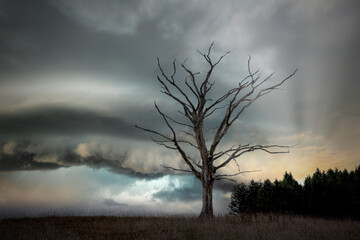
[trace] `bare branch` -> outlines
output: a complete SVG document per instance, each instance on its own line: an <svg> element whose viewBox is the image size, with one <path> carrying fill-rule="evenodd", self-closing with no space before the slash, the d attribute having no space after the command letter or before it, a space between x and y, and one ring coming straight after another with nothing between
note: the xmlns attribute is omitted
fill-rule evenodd
<svg viewBox="0 0 360 240"><path fill-rule="evenodd" d="M216 65L218 65L225 56L231 52L229 51L227 52L223 55L213 64L211 59L210 57L211 49L213 45L213 42L208 49L208 54L206 55L202 53L198 50L198 51L206 60L209 63L210 67L205 78L200 87L200 91L202 95L204 95L208 92L209 92L213 85L214 84L209 84L208 82L212 73L212 72Z"/></svg>
<svg viewBox="0 0 360 240"><path fill-rule="evenodd" d="M166 124L169 128L173 134L173 139L171 140L176 140L176 134L173 128L168 121L166 115L160 111L160 110L155 101L154 102L155 108L156 108L158 112L163 118Z"/></svg>
<svg viewBox="0 0 360 240"><path fill-rule="evenodd" d="M187 135L192 136L190 137L194 138L196 137L192 134L188 132L183 130L178 130L181 132L182 132Z"/></svg>
<svg viewBox="0 0 360 240"><path fill-rule="evenodd" d="M200 169L202 170L203 168L204 167L200 165L200 161L196 162L194 159L189 156L186 157L196 166Z"/></svg>
<svg viewBox="0 0 360 240"><path fill-rule="evenodd" d="M209 152L213 154L218 144L225 135L232 124L237 120L244 110L248 107L255 101L262 96L269 93L274 90L279 86L289 79L296 73L298 69L297 69L290 75L278 83L272 86L259 91L258 94L251 98L257 88L261 86L264 82L268 81L273 75L272 73L264 79L264 80L257 84L255 83L259 80L259 76L254 77L258 73L258 69L255 73L252 73L250 65L251 57L249 55L248 64L248 69L249 75L245 78L239 83L239 87L231 90L220 98L214 103L209 107L206 110L210 109L220 102L229 97L233 93L235 93L230 101L228 105L228 109L221 122L215 135ZM250 87L250 90L239 99L236 99L241 91L242 90ZM241 103L247 103L241 107L240 110L235 110L240 106ZM251 80L246 82L245 82L247 78ZM235 116L232 115L236 111Z"/></svg>
<svg viewBox="0 0 360 240"><path fill-rule="evenodd" d="M185 143L195 148L195 149L199 149L198 146L197 146L189 141L185 140L177 140L178 143Z"/></svg>
<svg viewBox="0 0 360 240"><path fill-rule="evenodd" d="M195 75L199 74L199 72L195 73L194 73L185 66L185 63L187 61L182 62L184 63L181 63L182 68L187 72L188 72L190 78L192 82L196 92L195 96L196 94L199 98L200 95L200 92L196 83L195 79Z"/></svg>
<svg viewBox="0 0 360 240"><path fill-rule="evenodd" d="M230 122L229 124L231 125L234 121L238 119L242 112L260 97L265 95L276 89L277 89L277 87L281 85L287 80L291 78L298 70L297 68L292 74L287 77L277 84L270 87L264 89L260 91L259 92L256 96L251 99L247 99L247 97L253 93L256 87L260 86L262 83L252 88L251 94L247 94L246 97L238 101L240 102L236 104L236 108L241 102L245 101L247 101L249 102L240 109L240 110ZM272 75L272 74L267 77L268 80Z"/></svg>
<svg viewBox="0 0 360 240"><path fill-rule="evenodd" d="M221 61L224 57L230 53L230 51L228 51L223 55L222 55L214 65L214 67L221 62Z"/></svg>
<svg viewBox="0 0 360 240"><path fill-rule="evenodd" d="M173 69L174 67L173 73L170 80L168 77L164 72L160 64L160 62L159 58L157 58L158 62L158 67L162 74L162 75L166 80L169 83L178 90L181 94L186 100L187 101L186 105L191 107L194 112L195 108L195 107L188 97L184 92L176 83L174 79L174 77L176 73L176 58L173 62ZM162 81L162 83L167 90L166 94L174 98L175 99L179 99L172 94L170 92L164 83ZM160 82L159 78L158 76L158 79Z"/></svg>
<svg viewBox="0 0 360 240"><path fill-rule="evenodd" d="M196 91L195 93L195 91L188 82L187 79L191 76L189 76L185 78L185 83L187 86L191 91L197 99L197 106L199 105L200 101L200 99L197 93Z"/></svg>
<svg viewBox="0 0 360 240"><path fill-rule="evenodd" d="M168 169L172 169L170 170L185 172L194 174L193 173L193 172L189 170L181 169L179 169L167 166L161 165L161 167Z"/></svg>
<svg viewBox="0 0 360 240"><path fill-rule="evenodd" d="M216 175L216 177L217 179L225 177L231 177L246 173L249 173L262 171L262 169L259 169L257 170L241 171L234 174L226 174Z"/></svg>
<svg viewBox="0 0 360 240"><path fill-rule="evenodd" d="M291 148L291 146L275 145L261 145L245 146L241 146L241 145L236 149L232 149L232 154L228 157L229 158L219 165L215 167L214 166L215 170L219 169L227 165L230 161L234 160L244 154L244 153L251 152L259 150L266 152L270 154L276 154L289 153L289 151L273 151L270 149L275 148L283 148L287 149Z"/></svg>
<svg viewBox="0 0 360 240"><path fill-rule="evenodd" d="M173 122L179 125L180 125L191 128L192 130L193 126L190 125L185 123L180 122L165 114L164 115L165 117L169 119Z"/></svg>
<svg viewBox="0 0 360 240"><path fill-rule="evenodd" d="M205 115L204 118L208 117L213 114L216 110L219 110L224 108L228 106L226 105L223 106L215 108L210 112Z"/></svg>
<svg viewBox="0 0 360 240"><path fill-rule="evenodd" d="M173 61L173 74L171 76L172 81L175 82L174 77L176 73L176 57Z"/></svg>
<svg viewBox="0 0 360 240"><path fill-rule="evenodd" d="M231 95L238 90L238 88L234 88L230 90L229 91L219 98L213 103L208 107L205 109L205 113L206 113L210 110L215 106L217 105L226 99Z"/></svg>
<svg viewBox="0 0 360 240"><path fill-rule="evenodd" d="M198 147L189 141L185 140L178 140L180 139L173 140L175 139L169 140L160 140L152 138L152 140L156 143L160 145L162 145L168 148L177 150L177 148L173 147L169 147L169 146L165 144L168 143L176 141L178 143L184 143L188 144L193 147L197 149L198 149Z"/></svg>
<svg viewBox="0 0 360 240"><path fill-rule="evenodd" d="M217 177L214 179L219 180L227 180L232 182L236 182L236 180L226 177L218 177L220 178Z"/></svg>
<svg viewBox="0 0 360 240"><path fill-rule="evenodd" d="M177 148L175 147L170 146L164 143L164 141L159 140L152 138L151 138L153 142L154 142L159 145L164 146L166 148L173 150L177 150ZM169 140L168 142L170 142Z"/></svg>
<svg viewBox="0 0 360 240"><path fill-rule="evenodd" d="M231 148L225 151L223 151L216 153L213 154L213 159L215 160L222 157L223 156L229 153L230 152L235 151L238 149L233 147L235 147L235 146L234 144Z"/></svg>
<svg viewBox="0 0 360 240"><path fill-rule="evenodd" d="M207 56L210 57L211 50L214 44L214 42L212 42L209 47Z"/></svg>
<svg viewBox="0 0 360 240"><path fill-rule="evenodd" d="M191 120L191 105L190 105L179 99L179 98L172 94L172 93L165 83L161 80L159 76L158 75L157 80L161 83L163 91L162 89L161 92L167 95L173 99L181 105L183 106L184 111L184 115Z"/></svg>
<svg viewBox="0 0 360 240"><path fill-rule="evenodd" d="M188 141L182 140L177 140L177 136L175 131L168 121L167 118L164 113L163 114L157 105L155 101L154 103L155 107L160 115L162 116L164 121L171 131L173 135L173 138L168 137L158 132L153 130L140 127L136 125L136 127L143 130L148 132L153 133L164 138L164 139L168 140L173 143L175 147L181 155L184 161L189 167L194 175L199 178L200 178L200 173L197 171L189 160L186 154L180 146L178 142L182 142L187 143L197 148L196 146ZM164 146L170 149L173 149L173 147L169 146L164 143L166 141L162 141L158 140L154 142L156 142L159 144Z"/></svg>
<svg viewBox="0 0 360 240"><path fill-rule="evenodd" d="M149 132L162 137L169 140L173 140L172 139L156 131L150 129L144 128L138 125L135 125L135 127L144 131Z"/></svg>

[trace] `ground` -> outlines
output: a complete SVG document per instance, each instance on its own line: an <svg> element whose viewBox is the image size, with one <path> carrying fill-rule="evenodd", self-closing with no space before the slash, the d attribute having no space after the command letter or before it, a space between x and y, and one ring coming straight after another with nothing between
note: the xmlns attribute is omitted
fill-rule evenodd
<svg viewBox="0 0 360 240"><path fill-rule="evenodd" d="M202 219L187 217L80 217L73 216L69 217L50 217L6 219L0 220L0 239L155 239L159 240L166 239L202 239L206 240L217 239L274 239L278 240L285 239L295 239L299 240L306 239L360 239L360 221L348 220L336 220L304 217L283 215L263 214L255 214L234 216L217 217L210 219Z"/></svg>

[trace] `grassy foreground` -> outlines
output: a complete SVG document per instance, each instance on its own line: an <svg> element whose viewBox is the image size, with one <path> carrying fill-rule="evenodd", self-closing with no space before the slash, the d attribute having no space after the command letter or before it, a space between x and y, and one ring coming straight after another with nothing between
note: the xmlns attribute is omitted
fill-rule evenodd
<svg viewBox="0 0 360 240"><path fill-rule="evenodd" d="M360 239L360 221L346 220L331 220L315 218L308 218L284 215L280 216L261 214L255 215L248 215L221 217L217 217L213 219L201 219L185 217L52 217L34 218L6 219L0 220L0 239L155 239L159 240L166 239L202 239L206 240L217 239L274 239L278 240L285 239Z"/></svg>

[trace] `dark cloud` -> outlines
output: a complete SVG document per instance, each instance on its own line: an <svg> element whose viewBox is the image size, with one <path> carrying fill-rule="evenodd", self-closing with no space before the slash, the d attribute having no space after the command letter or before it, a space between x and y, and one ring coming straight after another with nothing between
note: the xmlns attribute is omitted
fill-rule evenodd
<svg viewBox="0 0 360 240"><path fill-rule="evenodd" d="M111 160L103 158L100 153L98 155L86 157L81 158L81 163L84 165L94 168L105 168L112 172L120 174L124 174L128 176L143 179L150 179L162 177L165 173L153 172L143 172L135 170L134 169L129 167L125 167L123 163L126 158L126 156L122 156L121 158L115 160Z"/></svg>
<svg viewBox="0 0 360 240"><path fill-rule="evenodd" d="M110 77L115 82L139 82L152 85L147 79L155 68L155 62L156 56L166 52L173 52L177 48L181 48L179 41L168 42L159 37L157 24L151 21L140 24L135 34L131 35L119 35L101 31L100 32L79 23L71 17L73 13L64 14L63 5L60 1L54 1L52 5L49 1L25 2L21 1L3 1L3 14L0 18L0 50L2 54L0 58L1 82L9 82L9 76L13 76L12 81L28 82L23 78L42 73L49 74L66 72L88 74L103 76L102 81L107 81ZM89 13L100 14L95 5L84 3L84 9L88 9ZM102 17L106 18L106 14Z"/></svg>
<svg viewBox="0 0 360 240"><path fill-rule="evenodd" d="M32 142L28 140L21 140L17 142L15 147L9 152L0 152L0 172L34 170L54 170L63 167L82 166L86 166L97 169L104 168L112 172L119 174L123 174L131 177L143 179L152 179L162 177L165 173L157 171L152 172L147 170L147 172L138 170L134 167L130 166L126 166L125 161L127 161L127 153L118 153L96 152L86 156L82 156L74 152L74 149L69 146L70 145L61 146L57 149L48 151L47 146L41 146L45 143L37 142ZM3 142L0 146L4 149L6 142ZM40 150L36 148L40 144ZM112 158L106 158L103 156L108 156Z"/></svg>
<svg viewBox="0 0 360 240"><path fill-rule="evenodd" d="M0 172L5 171L22 171L27 170L25 171L32 170L52 170L62 167L59 164L50 162L39 162L34 160L35 155L37 154L26 152L17 152L13 154L8 154L0 153Z"/></svg>
<svg viewBox="0 0 360 240"><path fill-rule="evenodd" d="M128 138L138 138L144 135L134 127L134 125L118 117L109 116L92 111L86 111L77 109L61 108L41 108L14 114L0 114L0 132L2 133L2 137L30 137L55 135L62 136L100 135L110 135Z"/></svg>
<svg viewBox="0 0 360 240"><path fill-rule="evenodd" d="M1 59L1 72L11 74L15 72L22 74L28 74L40 70L51 69L55 66L60 66L64 64L69 64L71 61L67 63L59 60L66 56L61 56L61 51L72 45L76 41L67 41L69 35L73 39L77 39L77 33L81 34L81 30L72 25L70 21L65 18L47 3L47 1L40 0L35 2L21 1L2 1L3 10L3 14L0 20L1 31L0 46L2 52Z"/></svg>

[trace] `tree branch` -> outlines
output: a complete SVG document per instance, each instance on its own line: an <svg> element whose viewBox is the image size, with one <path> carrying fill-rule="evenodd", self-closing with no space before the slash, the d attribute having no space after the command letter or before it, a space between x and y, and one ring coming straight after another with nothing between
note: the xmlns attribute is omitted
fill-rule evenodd
<svg viewBox="0 0 360 240"><path fill-rule="evenodd" d="M257 170L241 171L234 174L226 174L216 175L216 179L222 179L224 177L231 177L246 173L249 173L262 171L262 169L259 169Z"/></svg>
<svg viewBox="0 0 360 240"><path fill-rule="evenodd" d="M161 165L161 167L168 169L172 169L170 170L185 172L194 174L193 173L193 172L189 170L181 169L179 169L167 166Z"/></svg>
<svg viewBox="0 0 360 240"><path fill-rule="evenodd" d="M249 56L248 63L248 69L249 75L242 80L239 84L239 87L230 90L211 105L204 111L208 111L215 106L220 102L226 99L233 94L233 96L228 105L228 109L221 122L213 139L210 149L210 154L214 153L217 146L221 140L225 135L235 120L237 120L244 110L248 107L260 97L267 94L276 89L296 73L298 69L295 70L292 74L285 78L277 84L271 86L267 88L260 90L256 96L251 97L254 93L257 88L270 79L273 75L273 73L268 76L263 80L260 83L256 84L259 80L261 76L257 75L259 70L252 73L250 65L251 61L251 56ZM251 87L239 100L237 98L242 90ZM240 106L241 103L247 103L243 105L239 111L235 110ZM235 111L237 112L234 117L232 116ZM245 80L249 79L249 81Z"/></svg>
<svg viewBox="0 0 360 240"><path fill-rule="evenodd" d="M164 72L160 64L160 62L159 58L157 58L158 62L158 67L162 74L162 75L166 80L169 83L178 90L181 94L186 100L187 101L187 105L191 107L194 112L195 110L195 108L193 104L188 97L184 92L176 83L174 79L174 77L176 73L176 58L173 62L173 68L174 70L170 80L168 77ZM170 94L170 91L167 92ZM172 94L170 95L174 97ZM166 86L165 83L164 85Z"/></svg>
<svg viewBox="0 0 360 240"><path fill-rule="evenodd" d="M275 148L284 148L288 149L292 147L291 146L273 145L261 145L245 146L241 146L241 145L236 149L231 150L233 153L228 157L229 158L219 165L215 167L215 170L217 170L225 166L232 160L234 160L244 154L244 153L251 152L259 150L266 152L270 154L274 154L289 153L289 151L273 151L270 149Z"/></svg>

